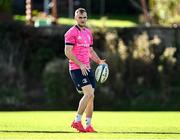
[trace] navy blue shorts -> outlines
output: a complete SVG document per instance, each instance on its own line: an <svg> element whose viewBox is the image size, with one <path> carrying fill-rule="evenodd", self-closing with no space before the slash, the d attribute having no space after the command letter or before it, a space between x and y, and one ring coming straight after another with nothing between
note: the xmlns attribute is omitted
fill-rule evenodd
<svg viewBox="0 0 180 140"><path fill-rule="evenodd" d="M73 82L75 85L78 92L82 92L81 86L82 87L90 84L90 86L91 84L94 89L95 87L95 83L96 83L93 71L91 70L93 69L89 69L88 73L89 74L85 76L83 75L82 74L81 69L78 69L74 70L70 70L70 74L71 78L73 81Z"/></svg>

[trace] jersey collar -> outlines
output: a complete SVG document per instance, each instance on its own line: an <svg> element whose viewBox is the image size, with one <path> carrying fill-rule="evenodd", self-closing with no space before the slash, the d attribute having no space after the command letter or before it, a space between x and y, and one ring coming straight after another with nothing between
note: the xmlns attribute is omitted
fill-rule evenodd
<svg viewBox="0 0 180 140"><path fill-rule="evenodd" d="M77 25L74 26L80 31L83 30ZM82 29L85 30L85 29L86 28Z"/></svg>

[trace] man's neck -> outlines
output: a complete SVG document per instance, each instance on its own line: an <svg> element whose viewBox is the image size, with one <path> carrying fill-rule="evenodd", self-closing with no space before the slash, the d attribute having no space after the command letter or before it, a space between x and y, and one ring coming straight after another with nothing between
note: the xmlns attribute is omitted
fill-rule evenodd
<svg viewBox="0 0 180 140"><path fill-rule="evenodd" d="M77 24L77 25L81 30L85 29L85 26L82 26Z"/></svg>

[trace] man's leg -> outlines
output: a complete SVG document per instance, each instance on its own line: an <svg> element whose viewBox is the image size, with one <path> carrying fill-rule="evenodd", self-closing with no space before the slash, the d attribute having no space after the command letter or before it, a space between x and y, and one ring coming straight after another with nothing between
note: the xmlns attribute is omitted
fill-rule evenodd
<svg viewBox="0 0 180 140"><path fill-rule="evenodd" d="M90 99L88 103L85 111L86 113L86 128L89 126L91 126L91 122L94 108L94 98L93 98L91 99Z"/></svg>
<svg viewBox="0 0 180 140"><path fill-rule="evenodd" d="M77 113L81 115L83 114L86 108L90 101L91 103L93 99L94 101L94 90L91 85L87 85L82 87L82 92L83 90L84 95L81 99L79 103L79 105Z"/></svg>
<svg viewBox="0 0 180 140"><path fill-rule="evenodd" d="M82 90L84 94L79 103L78 109L77 111L77 115L74 122L73 122L71 126L81 132L85 132L85 130L82 125L81 122L81 118L87 106L87 105L92 98L94 98L94 93L93 93L94 91L91 85L85 85L87 86L83 86L82 89Z"/></svg>
<svg viewBox="0 0 180 140"><path fill-rule="evenodd" d="M94 104L94 97L90 99L87 105L86 110L86 132L97 132L96 129L95 131L91 124L92 114L93 116ZM93 92L94 94L94 91Z"/></svg>
<svg viewBox="0 0 180 140"><path fill-rule="evenodd" d="M86 109L86 118L92 118L92 116L94 108L94 98L95 97L91 98L88 102ZM93 95L94 93L94 88L93 90Z"/></svg>
<svg viewBox="0 0 180 140"><path fill-rule="evenodd" d="M91 123L92 118L93 114L94 106L94 97L90 99L87 105L86 110L86 132L96 132L92 126ZM88 76L92 86L93 90L93 94L94 96L95 87L95 83L96 83L94 75L92 71L91 70Z"/></svg>

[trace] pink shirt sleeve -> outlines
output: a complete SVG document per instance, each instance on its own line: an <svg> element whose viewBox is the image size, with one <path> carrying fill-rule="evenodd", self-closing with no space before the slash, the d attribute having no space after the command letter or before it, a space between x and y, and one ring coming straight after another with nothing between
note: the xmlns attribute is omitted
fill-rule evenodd
<svg viewBox="0 0 180 140"><path fill-rule="evenodd" d="M93 37L91 31L90 34L90 38L91 36L90 42L91 47L93 44Z"/></svg>
<svg viewBox="0 0 180 140"><path fill-rule="evenodd" d="M93 36L91 30L88 29L88 32L90 36L90 45L92 48L93 42Z"/></svg>
<svg viewBox="0 0 180 140"><path fill-rule="evenodd" d="M76 42L75 38L75 34L73 30L69 30L65 35L65 44L68 45L74 45Z"/></svg>

